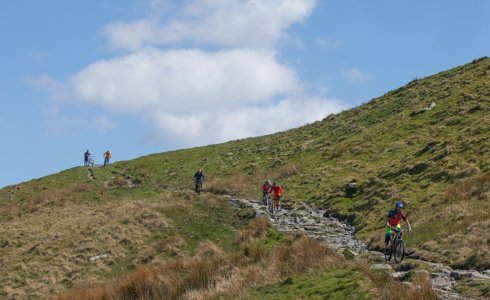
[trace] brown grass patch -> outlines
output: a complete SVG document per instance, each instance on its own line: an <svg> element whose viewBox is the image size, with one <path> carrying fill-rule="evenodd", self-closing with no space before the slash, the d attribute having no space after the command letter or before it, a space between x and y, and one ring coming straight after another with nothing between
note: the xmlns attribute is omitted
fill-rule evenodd
<svg viewBox="0 0 490 300"><path fill-rule="evenodd" d="M49 190L37 195L33 197L27 201L26 206L29 212L34 212L38 210L40 206L55 206L59 207L65 205L67 201L73 202L78 200L81 198L77 195L88 191L92 188L89 184L83 183L77 183L63 189L53 190Z"/></svg>
<svg viewBox="0 0 490 300"><path fill-rule="evenodd" d="M236 244L245 244L253 241L263 236L268 230L271 226L268 221L267 218L262 216L256 218L251 222L247 228L240 230L237 237L235 241Z"/></svg>
<svg viewBox="0 0 490 300"><path fill-rule="evenodd" d="M414 220L413 224L414 228L420 228L425 237L421 238L422 244L420 251L422 255L428 259L441 259L445 264L450 264L454 267L467 269L467 268L483 270L490 268L490 246L487 242L490 238L490 174L486 173L451 184L442 196L443 203L432 212L427 218L420 217ZM433 228L429 231L425 229Z"/></svg>
<svg viewBox="0 0 490 300"><path fill-rule="evenodd" d="M395 279L386 273L382 272L374 272L367 263L359 263L358 265L372 285L370 292L377 296L378 299L396 300L400 299L415 300L434 300L438 299L437 295L433 292L430 274L425 272L421 272L414 275L411 282L401 282Z"/></svg>
<svg viewBox="0 0 490 300"><path fill-rule="evenodd" d="M302 166L298 164L292 163L290 163L280 167L276 172L274 178L283 179L296 175L300 174L302 171Z"/></svg>
<svg viewBox="0 0 490 300"><path fill-rule="evenodd" d="M215 194L222 195L234 195L242 193L248 190L252 187L256 186L255 176L246 175L240 174L218 177L214 177L209 179L204 182L204 190Z"/></svg>
<svg viewBox="0 0 490 300"><path fill-rule="evenodd" d="M291 240L285 245L276 246L273 250L267 250L253 242L268 230L269 226L264 219L260 218L250 224L248 229L242 231L238 234L237 238L241 251L225 255L221 249L211 242L202 243L193 256L182 257L154 266L145 266L132 273L104 284L89 284L61 295L56 299L175 299L179 298L192 299L200 299L233 298L239 296L244 289L277 282L281 277L295 273L336 265L344 261L343 257L334 250L317 241L304 237L297 237Z"/></svg>
<svg viewBox="0 0 490 300"><path fill-rule="evenodd" d="M304 236L299 236L293 241L284 246L279 246L274 249L273 264L280 277L289 274L308 271L314 268L322 268L329 267L345 260L336 250L325 245L316 240L311 239Z"/></svg>
<svg viewBox="0 0 490 300"><path fill-rule="evenodd" d="M106 272L110 272L113 266L128 256L127 247L135 249L134 264L149 263L155 256L155 247L147 242L153 232L165 228L167 224L163 213L159 213L164 203L159 202L122 200L97 203L84 201L77 203L70 198L64 205L54 207L41 202L38 206L36 213L27 213L9 220L2 219L0 229L0 255L2 259L2 272L0 272L0 283L6 298L45 298L50 294L63 290L68 286L78 284L92 276L99 277ZM93 262L88 259L103 254L110 254Z"/></svg>
<svg viewBox="0 0 490 300"><path fill-rule="evenodd" d="M490 174L482 174L482 175L467 179L461 182L455 184L449 187L446 192L446 199L449 201L464 199L473 199L479 201L488 201L489 194L490 188Z"/></svg>

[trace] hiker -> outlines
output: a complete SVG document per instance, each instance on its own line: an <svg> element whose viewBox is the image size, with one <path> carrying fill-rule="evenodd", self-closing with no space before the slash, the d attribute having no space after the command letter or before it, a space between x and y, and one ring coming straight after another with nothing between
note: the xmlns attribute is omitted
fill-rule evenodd
<svg viewBox="0 0 490 300"><path fill-rule="evenodd" d="M88 149L84 154L84 166L89 166L89 162L91 154L90 153Z"/></svg>
<svg viewBox="0 0 490 300"><path fill-rule="evenodd" d="M103 157L104 155L104 166L108 165L111 157L111 153L108 149L104 154Z"/></svg>

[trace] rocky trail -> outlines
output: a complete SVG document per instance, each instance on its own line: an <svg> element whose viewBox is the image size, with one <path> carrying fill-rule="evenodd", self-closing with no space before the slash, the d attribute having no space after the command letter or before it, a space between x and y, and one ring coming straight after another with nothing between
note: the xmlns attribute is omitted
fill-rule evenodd
<svg viewBox="0 0 490 300"><path fill-rule="evenodd" d="M368 250L365 244L354 237L355 228L334 218L325 215L326 211L304 203L297 207L285 206L273 216L269 215L265 206L257 200L237 199L229 199L230 203L237 207L248 207L253 209L257 215L263 215L268 217L270 223L280 231L295 234L299 233L315 239L320 240L344 253L348 251L354 256L362 255L370 261L372 270L384 270L394 277L405 282L413 273L424 272L430 273L432 280L433 289L441 299L476 299L463 296L456 291L456 285L475 286L490 283L490 269L483 273L473 270L456 270L439 263L433 263L407 257L404 264L399 266L392 261L387 263L382 253ZM479 299L489 299L484 297Z"/></svg>

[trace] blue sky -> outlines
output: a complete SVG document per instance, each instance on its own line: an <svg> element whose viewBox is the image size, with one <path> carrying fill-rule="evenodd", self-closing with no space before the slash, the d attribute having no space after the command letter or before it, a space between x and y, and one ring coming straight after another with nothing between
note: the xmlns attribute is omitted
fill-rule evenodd
<svg viewBox="0 0 490 300"><path fill-rule="evenodd" d="M49 1L20 0L3 2L0 12L0 97L1 101L0 120L1 158L0 187L40 177L79 165L84 151L89 149L100 163L103 152L110 148L114 160L126 160L152 153L221 142L234 139L271 133L299 126L360 104L409 82L489 55L490 49L490 1L423 0L268 0L200 0L172 1L168 0L70 1L53 0Z"/></svg>

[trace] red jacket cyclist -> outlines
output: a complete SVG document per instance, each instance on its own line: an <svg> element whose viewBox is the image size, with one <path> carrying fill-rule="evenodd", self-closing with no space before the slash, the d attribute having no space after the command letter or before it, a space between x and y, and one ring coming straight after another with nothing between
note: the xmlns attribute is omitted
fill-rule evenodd
<svg viewBox="0 0 490 300"><path fill-rule="evenodd" d="M280 209L281 206L280 201L281 198L283 193L283 189L281 185L278 184L277 185L275 181L272 185L271 190L273 193L273 198L276 209Z"/></svg>
<svg viewBox="0 0 490 300"><path fill-rule="evenodd" d="M389 211L386 223L385 230L385 248L387 248L390 240L392 230L397 231L401 230L401 219L402 219L407 223L410 233L411 231L411 227L410 223L405 214L403 210L404 205L403 202L397 202L395 206L395 209Z"/></svg>
<svg viewBox="0 0 490 300"><path fill-rule="evenodd" d="M262 194L263 192L262 200L264 205L267 205L266 201L266 197L271 191L272 186L271 185L271 181L269 180L265 180L264 184L262 186Z"/></svg>

